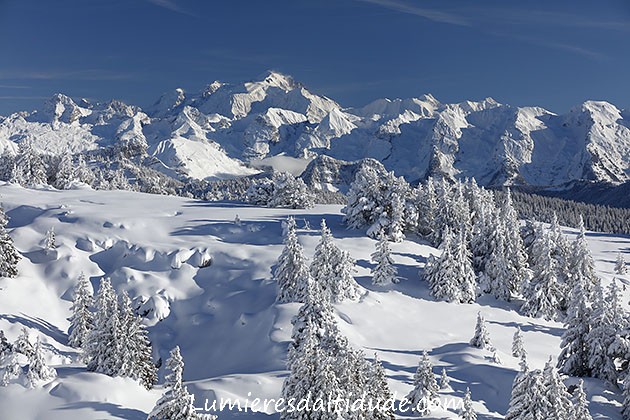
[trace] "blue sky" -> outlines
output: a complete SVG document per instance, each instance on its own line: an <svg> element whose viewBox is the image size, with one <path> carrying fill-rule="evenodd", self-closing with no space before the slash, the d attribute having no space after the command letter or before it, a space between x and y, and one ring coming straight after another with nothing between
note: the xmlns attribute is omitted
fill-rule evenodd
<svg viewBox="0 0 630 420"><path fill-rule="evenodd" d="M178 87L194 91L215 80L234 82L253 79L269 68L290 74L314 92L328 95L347 107L361 105L380 97L410 97L430 92L445 103L491 96L502 102L517 105L539 105L560 113L587 99L605 99L624 109L630 107L630 0L529 0L525 2L499 0L175 0L0 0L0 114L32 109L56 92L98 100L120 99L143 107L152 104L162 92Z"/></svg>

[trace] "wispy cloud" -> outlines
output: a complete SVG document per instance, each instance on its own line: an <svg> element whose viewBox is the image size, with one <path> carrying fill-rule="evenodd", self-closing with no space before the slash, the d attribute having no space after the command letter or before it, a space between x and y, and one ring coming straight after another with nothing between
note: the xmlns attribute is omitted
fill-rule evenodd
<svg viewBox="0 0 630 420"><path fill-rule="evenodd" d="M196 17L196 15L189 11L183 8L177 3L173 0L146 0L149 2L159 7L178 13L194 17Z"/></svg>
<svg viewBox="0 0 630 420"><path fill-rule="evenodd" d="M91 80L98 81L131 79L131 75L126 73L121 73L103 69L80 69L78 70L51 70L41 71L37 70L17 71L4 71L0 70L0 80L82 80L87 81Z"/></svg>
<svg viewBox="0 0 630 420"><path fill-rule="evenodd" d="M0 89L31 89L31 86L19 85L6 85L0 84Z"/></svg>
<svg viewBox="0 0 630 420"><path fill-rule="evenodd" d="M551 49L563 51L582 56L591 60L601 61L607 59L606 55L596 51L590 50L579 45L556 41L552 39L543 40L521 35L514 31L513 25L528 25L601 29L621 31L630 31L630 22L624 21L587 20L576 15L562 15L558 13L541 11L533 11L511 8L465 8L442 10L422 8L408 2L406 3L400 0L355 0L376 5L392 10L407 14L415 15L435 22L472 28L480 32L495 36L512 39ZM511 30L504 30L507 25Z"/></svg>
<svg viewBox="0 0 630 420"><path fill-rule="evenodd" d="M362 2L376 5L407 14L409 14L425 18L432 21L459 26L471 26L471 23L463 17L452 13L434 9L424 8L394 0L356 0Z"/></svg>

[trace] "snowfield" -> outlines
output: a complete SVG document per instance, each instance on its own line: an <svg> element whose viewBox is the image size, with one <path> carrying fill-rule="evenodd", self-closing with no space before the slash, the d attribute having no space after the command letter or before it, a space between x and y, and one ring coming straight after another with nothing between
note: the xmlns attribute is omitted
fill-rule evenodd
<svg viewBox="0 0 630 420"><path fill-rule="evenodd" d="M4 419L144 419L162 393L163 366L160 370L160 385L149 392L129 378L113 378L88 371L78 360L78 352L67 345L72 290L81 272L88 276L95 290L102 277L109 277L118 293L125 289L145 313L155 356L165 361L171 348L180 346L185 365L184 378L199 407L218 398L279 398L286 371L285 364L292 319L300 304L275 304L276 287L270 272L282 249L282 222L289 214L296 218L300 242L310 258L319 239L318 224L325 217L339 247L348 251L356 261L356 278L366 292L360 301L335 304L339 327L354 347L363 349L369 359L376 353L385 367L391 389L400 400L411 390L414 373L423 350L428 351L437 376L443 366L451 379L451 389L441 392L442 399L462 399L468 386L480 420L504 417L519 360L511 356L512 337L518 325L522 330L530 368L541 369L549 357L558 356L563 324L519 316L517 303L508 303L485 296L473 304L436 303L419 274L429 254L439 252L416 237L391 245L401 283L385 287L371 286L370 270L375 264L369 259L376 242L362 231L346 230L339 205L320 205L308 210L271 209L230 202L212 202L123 191L28 189L3 183L0 187L1 202L10 219L8 227L22 258L17 279L0 279L0 327L13 342L24 325L30 332L32 341L41 337L49 363L59 371L56 380L32 391L16 383L0 389L0 417ZM587 236L599 275L608 283L613 277L616 253L623 252L630 261L630 238L589 232ZM598 379L584 378L591 411L595 419L620 419L621 395ZM478 311L484 315L501 364L493 362L489 351L470 347ZM219 418L278 418L271 407L264 413L221 412ZM45 234L51 227L55 229L57 249L47 252L42 248ZM435 409L428 418L458 418L454 409ZM624 287L624 305L628 302L630 275L620 277ZM418 418L410 414L398 413L401 418Z"/></svg>

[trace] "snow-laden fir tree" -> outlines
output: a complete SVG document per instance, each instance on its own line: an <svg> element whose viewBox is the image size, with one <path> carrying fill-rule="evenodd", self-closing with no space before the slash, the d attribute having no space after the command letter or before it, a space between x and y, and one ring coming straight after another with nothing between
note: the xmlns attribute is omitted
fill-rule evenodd
<svg viewBox="0 0 630 420"><path fill-rule="evenodd" d="M376 354L375 353L373 362L369 365L369 369L367 370L368 376L365 388L367 392L367 398L373 400L373 405L379 408L367 414L367 418L374 420L393 420L394 418L393 408L386 403L393 398L393 396L387 382L385 371L381 363Z"/></svg>
<svg viewBox="0 0 630 420"><path fill-rule="evenodd" d="M450 387L449 382L450 384L450 380L447 374L447 370L443 367L441 370L440 380L439 381L439 385L440 389L444 390L449 388Z"/></svg>
<svg viewBox="0 0 630 420"><path fill-rule="evenodd" d="M439 390L433 370L432 364L425 349L417 369L414 378L413 390L405 397L409 402L409 404L418 415L426 415L430 413L430 408L438 399L438 392Z"/></svg>
<svg viewBox="0 0 630 420"><path fill-rule="evenodd" d="M566 286L558 277L558 261L551 255L555 245L552 241L551 235L547 234L538 235L532 246L533 259L532 272L532 277L528 284L526 284L523 291L524 301L521 311L524 315L534 317L543 317L548 320L555 320L561 317L561 312L562 303L565 297Z"/></svg>
<svg viewBox="0 0 630 420"><path fill-rule="evenodd" d="M557 276L561 282L565 283L569 282L568 276L570 271L570 255L572 251L571 245L566 236L562 232L556 212L554 213L549 228L549 236L552 243L554 245L551 250L551 256L555 259L556 263Z"/></svg>
<svg viewBox="0 0 630 420"><path fill-rule="evenodd" d="M296 178L289 173L283 172L275 172L272 177L273 187L273 192L269 200L266 205L270 207L286 207L295 209L302 208L309 208L313 206L314 202L314 197L302 179Z"/></svg>
<svg viewBox="0 0 630 420"><path fill-rule="evenodd" d="M592 420L592 417L589 411L588 406L588 401L587 396L584 390L584 382L581 378L578 383L573 392L573 415L572 420ZM625 408L625 401L624 406Z"/></svg>
<svg viewBox="0 0 630 420"><path fill-rule="evenodd" d="M505 196L499 206L499 211L500 221L503 226L503 232L505 236L504 245L504 254L507 261L508 269L510 276L508 283L511 293L518 293L522 289L522 285L528 281L530 274L524 245L520 233L520 222L516 211L513 205L510 189L507 189Z"/></svg>
<svg viewBox="0 0 630 420"><path fill-rule="evenodd" d="M51 227L46 233L44 240L44 250L46 251L50 251L56 248L57 247L56 242L56 238L54 230L54 227Z"/></svg>
<svg viewBox="0 0 630 420"><path fill-rule="evenodd" d="M569 420L573 420L573 405L571 399L571 395L569 394L565 385L561 379L558 372L553 365L551 358L546 364L543 373L543 383L545 391L544 394L546 404L545 417L546 419Z"/></svg>
<svg viewBox="0 0 630 420"><path fill-rule="evenodd" d="M178 345L170 352L170 356L166 362L166 369L170 372L165 376L164 392L160 399L157 401L155 406L148 416L148 420L163 420L167 419L188 420L196 420L200 418L195 409L193 402L194 395L190 394L187 389L183 384L183 377L184 363ZM210 418L216 418L215 415Z"/></svg>
<svg viewBox="0 0 630 420"><path fill-rule="evenodd" d="M596 283L591 315L589 322L591 328L586 337L586 345L588 349L588 365L592 376L606 381L617 387L618 375L616 364L616 354L628 352L613 347L619 334L627 328L627 315L622 307L616 282L612 281L605 296L600 282Z"/></svg>
<svg viewBox="0 0 630 420"><path fill-rule="evenodd" d="M512 349L512 356L517 358L521 358L527 354L524 345L522 333L520 327L517 327L517 329L513 336Z"/></svg>
<svg viewBox="0 0 630 420"><path fill-rule="evenodd" d="M347 205L341 210L345 215L344 219L348 227L356 229L368 228L366 233L373 238L378 238L382 235L387 236L390 240L398 242L404 238L404 231L416 224L417 217L415 207L406 203L411 195L411 190L408 184L401 178L396 178L393 173L385 171L382 166L364 164L360 167L347 195Z"/></svg>
<svg viewBox="0 0 630 420"><path fill-rule="evenodd" d="M29 358L33 357L34 352L35 350L30 340L28 330L24 327L22 327L20 335L17 337L12 346L14 351L18 353L22 354Z"/></svg>
<svg viewBox="0 0 630 420"><path fill-rule="evenodd" d="M508 410L504 420L545 420L550 419L546 416L547 410L547 401L545 397L545 386L542 372L539 369L534 371L521 371L514 381Z"/></svg>
<svg viewBox="0 0 630 420"><path fill-rule="evenodd" d="M476 324L475 329L475 334L470 343L471 346L482 349L488 349L492 348L492 346L486 324L485 320L481 312L478 312Z"/></svg>
<svg viewBox="0 0 630 420"><path fill-rule="evenodd" d="M472 268L471 256L466 246L464 235L466 235L462 229L455 237L450 233L450 229L446 227L443 235L444 240L441 246L442 252L441 256L430 260L425 268L424 276L429 286L434 297L450 302L472 303L476 297L476 277Z"/></svg>
<svg viewBox="0 0 630 420"><path fill-rule="evenodd" d="M585 230L582 217L580 215L579 224L579 233L575 240L571 246L571 251L567 258L568 273L567 275L569 287L572 288L576 283L580 282L584 293L588 295L592 292L593 287L596 281L595 266L593 259L586 240Z"/></svg>
<svg viewBox="0 0 630 420"><path fill-rule="evenodd" d="M503 300L510 301L512 296L516 291L515 286L517 282L516 273L511 269L509 261L506 254L506 234L503 223L497 221L490 239L490 245L491 253L485 260L484 271L481 277L482 289L487 293L494 295L495 298Z"/></svg>
<svg viewBox="0 0 630 420"><path fill-rule="evenodd" d="M119 306L119 331L118 350L120 361L117 376L129 377L137 380L146 388L150 390L157 381L157 370L152 359L152 347L148 337L148 333L139 316L135 314L131 306L131 301L126 291L121 294Z"/></svg>
<svg viewBox="0 0 630 420"><path fill-rule="evenodd" d="M94 326L94 317L91 309L94 304L92 289L90 282L82 272L79 277L73 293L72 315L70 319L69 338L68 342L73 347L78 348L82 348L87 341L90 332Z"/></svg>
<svg viewBox="0 0 630 420"><path fill-rule="evenodd" d="M12 346L7 339L3 330L0 330L0 358L5 354L6 354L12 350Z"/></svg>
<svg viewBox="0 0 630 420"><path fill-rule="evenodd" d="M417 230L420 235L426 238L433 243L436 238L435 229L435 218L437 206L437 198L433 180L430 176L424 185L420 185L416 194L416 204L418 217L417 226Z"/></svg>
<svg viewBox="0 0 630 420"><path fill-rule="evenodd" d="M119 312L116 294L108 277L101 280L99 289L96 296L95 307L94 328L90 333L85 348L85 353L88 361L87 366L88 370L112 376L119 374L120 358L119 350L120 348L120 325Z"/></svg>
<svg viewBox="0 0 630 420"><path fill-rule="evenodd" d="M23 369L20 363L20 357L18 352L17 352L12 348L3 354L0 358L0 386L6 386L13 381L20 378L23 373Z"/></svg>
<svg viewBox="0 0 630 420"><path fill-rule="evenodd" d="M473 212L472 227L472 236L470 242L474 270L478 273L484 273L487 259L492 255L494 244L496 241L496 225L499 220L499 211L496 207L492 193L476 186L476 184L472 184L469 191L471 206Z"/></svg>
<svg viewBox="0 0 630 420"><path fill-rule="evenodd" d="M470 391L467 386L465 393L463 401L462 408L460 414L460 418L464 420L477 420L477 415L472 405L472 401Z"/></svg>
<svg viewBox="0 0 630 420"><path fill-rule="evenodd" d="M376 248L375 252L371 254L372 261L376 263L376 265L372 270L372 284L377 285L387 285L400 282L397 276L397 270L394 264L389 246L389 242L385 236L381 235L380 239L376 244Z"/></svg>
<svg viewBox="0 0 630 420"><path fill-rule="evenodd" d="M498 364L498 365L502 364L500 357L499 357L497 349L495 347L491 347L489 350L492 352L490 358L490 359L494 364Z"/></svg>
<svg viewBox="0 0 630 420"><path fill-rule="evenodd" d="M311 276L321 291L323 298L331 300L333 302L341 302L348 299L353 300L358 299L361 295L361 288L356 282L352 274L354 270L354 262L348 253L339 249L333 242L332 234L326 224L325 220L322 220L321 227L321 237L320 241L316 247L315 252L310 268Z"/></svg>
<svg viewBox="0 0 630 420"><path fill-rule="evenodd" d="M273 272L273 277L275 281L276 279L278 292L277 297L277 302L281 303L292 302L304 302L306 290L306 281L310 275L309 270L303 248L299 242L296 234L295 225L295 220L291 217L287 220L286 227L286 233L284 241L285 245L276 265Z"/></svg>
<svg viewBox="0 0 630 420"><path fill-rule="evenodd" d="M561 352L558 358L558 367L562 373L572 376L589 376L591 371L589 364L589 349L587 343L587 338L591 328L591 309L590 298L585 289L586 282L590 282L587 278L574 272L573 285L568 300L567 314L564 321L565 329L561 339Z"/></svg>
<svg viewBox="0 0 630 420"><path fill-rule="evenodd" d="M13 243L13 241L6 230L8 222L4 209L0 206L0 277L16 277L18 273L17 265L21 258Z"/></svg>
<svg viewBox="0 0 630 420"><path fill-rule="evenodd" d="M61 190L68 188L72 182L76 181L77 179L75 164L73 161L73 157L70 153L66 153L62 155L62 156L58 164L54 182L53 181L53 186L58 189Z"/></svg>
<svg viewBox="0 0 630 420"><path fill-rule="evenodd" d="M18 152L15 161L15 166L10 181L23 186L28 186L47 185L47 180L46 169L43 161L41 155L34 150L28 142L20 143Z"/></svg>
<svg viewBox="0 0 630 420"><path fill-rule="evenodd" d="M52 381L57 375L56 370L53 368L48 366L45 361L40 339L38 337L34 347L33 348L33 352L29 359L28 372L27 370L26 378L28 387L33 388L37 387L40 383Z"/></svg>
<svg viewBox="0 0 630 420"><path fill-rule="evenodd" d="M626 264L624 256L620 253L617 253L617 256L615 266L615 273L619 275L625 275L627 272Z"/></svg>

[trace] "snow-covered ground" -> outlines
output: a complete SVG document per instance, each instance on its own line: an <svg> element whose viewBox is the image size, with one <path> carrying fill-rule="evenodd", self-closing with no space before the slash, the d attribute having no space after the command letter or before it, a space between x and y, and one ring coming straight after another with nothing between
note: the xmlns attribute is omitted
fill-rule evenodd
<svg viewBox="0 0 630 420"><path fill-rule="evenodd" d="M72 289L82 271L97 289L100 278L109 277L117 291L127 290L132 298L148 300L143 307L153 309L147 320L155 353L165 361L171 348L179 344L186 364L184 378L199 404L217 397L279 398L285 371L286 351L291 332L290 320L300 305L275 303L276 286L271 280L271 269L282 249L282 222L289 214L296 217L300 241L310 258L319 239L318 222L325 217L338 245L356 258L357 280L368 292L361 301L335 305L340 328L354 346L363 349L369 358L376 352L383 363L393 392L401 399L411 388L412 378L423 350L428 351L437 373L445 366L453 389L440 394L445 398L461 398L469 386L479 418L502 418L507 408L512 383L519 361L511 356L512 336L518 325L522 329L530 367L541 369L548 358L558 355L562 324L519 316L516 304L483 297L474 305L434 302L419 274L430 252L438 252L415 237L391 246L402 282L385 288L370 285L370 268L375 242L360 231L347 230L342 221L341 206L320 206L307 210L267 209L236 203L214 203L121 191L68 190L32 190L4 184L0 188L1 201L10 219L9 230L22 256L17 279L0 279L0 327L12 342L24 326L30 330L32 340L41 336L50 363L58 370L59 377L41 389L29 390L18 384L0 387L0 419L144 419L162 392L161 385L149 392L131 380L90 373L76 360L78 353L66 344ZM630 238L594 233L587 235L600 276L610 282L617 252L623 252L629 261ZM585 384L594 418L619 418L620 394L597 380L587 379ZM478 310L486 317L491 337L502 363L494 364L489 351L469 347ZM47 253L42 249L45 232L54 227L58 248ZM221 413L220 418L277 418L269 413ZM454 410L435 410L428 418L456 418ZM213 262L207 267L199 267L209 256ZM233 223L237 214L242 223ZM624 303L630 293L624 290Z"/></svg>

